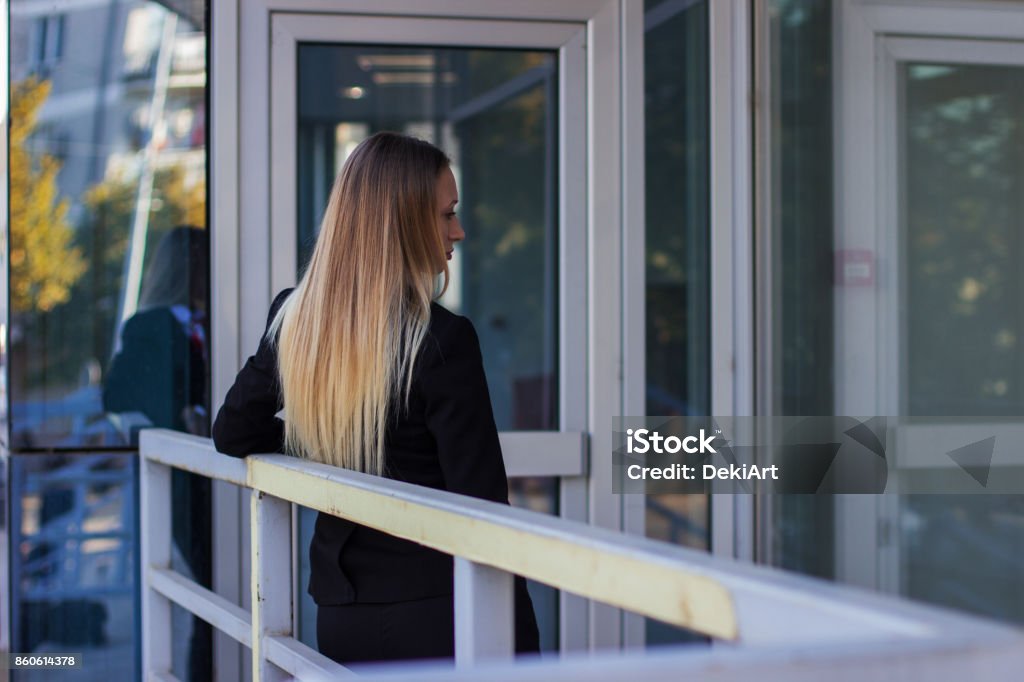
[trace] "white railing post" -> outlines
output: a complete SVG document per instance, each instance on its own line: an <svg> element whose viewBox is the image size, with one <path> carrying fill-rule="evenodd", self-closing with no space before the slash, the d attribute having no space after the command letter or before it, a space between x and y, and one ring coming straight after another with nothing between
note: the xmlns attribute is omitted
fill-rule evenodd
<svg viewBox="0 0 1024 682"><path fill-rule="evenodd" d="M277 682L291 679L288 674L267 660L266 638L279 635L290 635L292 629L291 548L291 515L289 502L256 490L251 491L251 560L252 660L253 679L257 682Z"/></svg>
<svg viewBox="0 0 1024 682"><path fill-rule="evenodd" d="M170 569L171 555L171 468L148 459L143 454L140 458L141 566L139 578L141 582L143 647L142 654L143 679L171 673L172 664L171 653L172 642L171 603L166 597L152 589L149 577L150 567ZM145 452L145 432L143 432L141 452Z"/></svg>
<svg viewBox="0 0 1024 682"><path fill-rule="evenodd" d="M468 667L485 660L511 659L514 652L514 612L513 577L510 573L456 556L454 560L454 603L456 663L458 667Z"/></svg>

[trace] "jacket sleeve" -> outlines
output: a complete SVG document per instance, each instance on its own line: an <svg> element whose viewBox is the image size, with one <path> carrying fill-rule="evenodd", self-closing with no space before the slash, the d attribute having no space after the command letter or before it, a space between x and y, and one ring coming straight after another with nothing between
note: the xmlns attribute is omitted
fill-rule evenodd
<svg viewBox="0 0 1024 682"><path fill-rule="evenodd" d="M212 427L212 437L218 451L232 456L241 457L255 453L271 453L282 452L284 445L284 422L275 416L282 408L277 369L276 349L263 335L255 355L249 357L228 392ZM267 328L278 310L292 289L288 289L278 294L271 307L267 322Z"/></svg>
<svg viewBox="0 0 1024 682"><path fill-rule="evenodd" d="M447 491L508 504L508 483L485 376L478 337L471 323L465 317L455 317L454 322L436 339L428 337L425 343L436 344L436 353L432 353L421 373L421 388L426 406L425 414L427 426L436 441L440 463Z"/></svg>

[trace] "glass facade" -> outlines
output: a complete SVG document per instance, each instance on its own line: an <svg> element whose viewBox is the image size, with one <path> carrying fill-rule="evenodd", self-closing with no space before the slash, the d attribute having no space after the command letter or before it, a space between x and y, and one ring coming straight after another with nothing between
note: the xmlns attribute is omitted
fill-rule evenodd
<svg viewBox="0 0 1024 682"><path fill-rule="evenodd" d="M209 245L206 203L207 160L206 7L203 2L143 2L38 3L14 0L8 3L10 35L9 234L9 324L5 326L5 401L10 407L4 438L10 473L11 651L25 652L83 651L84 679L140 679L137 446L139 429L152 425L207 436L209 429ZM173 479L174 567L205 585L210 585L210 483L177 470ZM175 674L182 679L210 679L212 641L209 626L179 610L175 615ZM17 679L37 679L22 670Z"/></svg>
<svg viewBox="0 0 1024 682"><path fill-rule="evenodd" d="M1021 397L1024 368L1020 347L1024 285L1017 263L1022 253L1022 191L1024 187L1024 65L1009 65L983 43L946 43L943 59L915 58L943 39L885 38L876 42L879 85L871 91L838 76L838 3L772 0L762 32L767 109L762 218L770 243L771 298L765 302L771 335L769 410L778 415L821 415L855 407L869 414L923 417L938 428L1024 414ZM919 495L891 493L871 496L776 496L762 501L761 558L782 567L1019 623L1024 622L1021 569L1024 546L1024 496ZM832 111L834 101L850 103L866 98L878 113L876 136L892 144L860 137L859 121ZM853 137L868 153L880 175L866 178L848 171L850 161L833 150ZM834 199L839 192L851 202L870 197L879 217L877 223L851 222ZM904 485L919 480L940 481L951 469L900 470Z"/></svg>
<svg viewBox="0 0 1024 682"><path fill-rule="evenodd" d="M710 415L710 331L709 110L708 2L649 2L645 2L644 51L645 195L646 415ZM648 537L703 550L709 549L709 501L706 495L646 495L645 528ZM648 619L645 634L648 646L693 641L691 634Z"/></svg>
<svg viewBox="0 0 1024 682"><path fill-rule="evenodd" d="M207 346L208 247L206 235L205 40L203 16L180 15L155 2L103 3L53 16L34 3L13 1L11 5L10 347L11 449L19 450L131 446L136 429L145 424L200 431L208 428ZM138 353L140 347L153 348L154 342L165 357Z"/></svg>
<svg viewBox="0 0 1024 682"><path fill-rule="evenodd" d="M900 155L898 224L904 270L901 307L908 312L901 336L901 413L936 418L935 423L954 424L988 416L1024 416L1024 354L1019 343L1024 336L1024 277L1019 266L1024 246L1024 66L897 61L896 121ZM1024 622L1024 496L976 496L904 495L892 515L899 591L910 596L1017 623ZM942 476L942 471L921 472L923 476Z"/></svg>
<svg viewBox="0 0 1024 682"><path fill-rule="evenodd" d="M207 228L209 3L199 0L48 2L9 0L8 230L0 256L0 528L6 539L0 573L12 652L85 652L84 679L132 679L140 677L138 432L148 425L208 436L211 402L210 235ZM841 76L845 2L837 0L767 0L753 4L756 224L751 227L758 247L755 339L758 411L779 415L831 415L855 405L873 413L931 418L945 426L992 416L1024 416L1024 273L1024 64L988 56L992 41L962 39L941 58L914 56L914 37L879 34L881 88L862 91ZM551 431L559 428L559 256L558 231L558 56L555 51L303 43L297 51L297 129L293 131L297 158L295 235L300 272L309 255L333 179L353 146L378 130L400 130L433 141L449 152L460 189L459 213L468 239L457 246L443 304L475 321L499 430ZM645 410L649 416L711 413L710 130L710 0L644 0ZM845 496L776 495L755 500L756 556L762 563L1014 622L1024 618L1024 496L889 495ZM208 587L212 581L211 485L199 476L173 472L172 568ZM855 226L844 220L843 197L877 179L848 177L842 150L858 124L835 104L870 98L889 146L863 141L891 181L872 186L879 219ZM706 495L650 495L644 500L646 537L709 551L712 515ZM212 633L208 625L176 607L173 612L173 673L182 680L212 679ZM302 509L298 523L299 637L315 646L315 608L305 591L313 513ZM559 479L526 477L511 481L514 505L558 515ZM531 584L545 650L557 649L559 622L557 591ZM705 640L649 620L644 632L649 646ZM869 348L885 361L856 364L849 348ZM939 481L950 472L937 468L899 474Z"/></svg>
<svg viewBox="0 0 1024 682"><path fill-rule="evenodd" d="M771 266L773 299L765 305L772 321L774 355L771 359L770 406L773 415L832 415L834 408L833 231L822 227L833 225L833 133L832 4L815 0L779 0L768 3L766 34L768 72L762 76L768 82L768 157L766 197L768 229L772 240ZM828 496L776 495L764 500L767 553L774 565L827 578L834 578L834 500Z"/></svg>
<svg viewBox="0 0 1024 682"><path fill-rule="evenodd" d="M903 411L914 416L1024 415L1024 353L1020 352L1024 331L1024 308L1021 303L1024 275L1017 265L1024 250L1024 123L1024 67L967 64L901 62L898 67L902 214L898 220L905 253L906 281L903 304L908 313L902 354L906 359Z"/></svg>
<svg viewBox="0 0 1024 682"><path fill-rule="evenodd" d="M140 679L138 575L137 478L136 457L126 453L76 453L71 454L18 456L11 458L11 487L16 495L10 526L11 545L18 550L11 563L12 651L36 653L82 651L87 679ZM52 670L18 670L17 679L47 679Z"/></svg>

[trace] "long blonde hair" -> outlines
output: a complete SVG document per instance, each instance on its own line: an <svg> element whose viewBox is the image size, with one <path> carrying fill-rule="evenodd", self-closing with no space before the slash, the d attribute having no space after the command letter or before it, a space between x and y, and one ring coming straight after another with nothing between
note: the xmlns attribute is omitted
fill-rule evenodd
<svg viewBox="0 0 1024 682"><path fill-rule="evenodd" d="M436 197L438 177L450 162L444 153L427 142L395 133L378 133L356 146L335 181L308 268L271 323L267 333L270 340L280 330L277 349L279 376L285 415L285 450L311 460L378 475L384 472L384 441L389 421L404 402L407 408L414 362L429 326L431 302L448 286L448 271ZM437 287L439 273L443 273L443 287Z"/></svg>

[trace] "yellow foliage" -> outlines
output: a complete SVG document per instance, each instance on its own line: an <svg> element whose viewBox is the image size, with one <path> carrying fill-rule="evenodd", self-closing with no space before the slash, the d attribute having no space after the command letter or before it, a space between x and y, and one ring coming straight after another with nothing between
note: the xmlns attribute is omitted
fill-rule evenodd
<svg viewBox="0 0 1024 682"><path fill-rule="evenodd" d="M79 248L71 246L73 233L67 220L68 200L60 197L56 180L61 165L57 159L45 153L32 158L25 146L36 125L38 113L50 91L50 83L31 77L13 87L10 94L11 109L10 128L10 256L11 305L14 312L47 311L68 300L71 286L85 273L86 263Z"/></svg>

